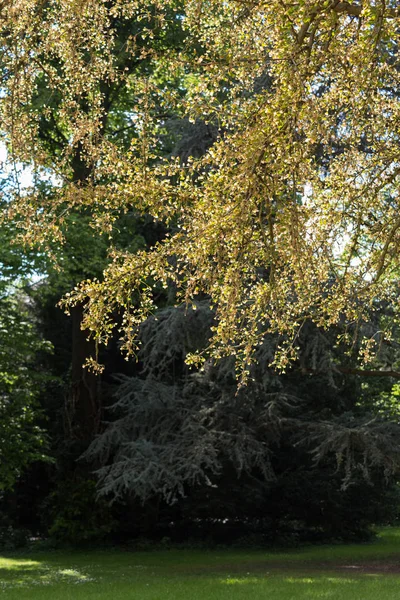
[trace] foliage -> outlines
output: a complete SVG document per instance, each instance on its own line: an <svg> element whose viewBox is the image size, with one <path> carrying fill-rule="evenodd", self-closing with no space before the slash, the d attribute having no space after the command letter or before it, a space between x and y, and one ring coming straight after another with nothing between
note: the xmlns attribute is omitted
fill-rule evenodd
<svg viewBox="0 0 400 600"><path fill-rule="evenodd" d="M199 293L208 293L217 309L210 351L214 357L236 355L246 380L247 366L266 331L287 331L288 339L276 352L276 362L283 369L296 354L297 334L307 319L325 328L344 319L348 323L365 320L376 298L385 299L397 309L396 267L399 224L397 216L398 144L398 9L395 2L331 3L303 0L292 6L283 2L210 2L166 0L152 4L135 1L106 3L25 0L18 3L6 2L2 15L2 127L12 158L33 165L36 179L53 173L60 183L47 201L34 187L17 194L9 212L20 220L26 241L61 240L67 211L86 206L101 232L111 232L114 218L130 208L176 224L171 236L148 252L112 251L103 280L85 281L69 302L88 301L85 324L101 342L108 340L116 307L126 309L122 327L125 350L134 352L135 338L131 330L154 309L153 281L175 280L181 299L195 300ZM195 120L199 118L217 128L219 137L204 156L184 162L168 157L171 150L162 145L171 115ZM114 139L120 129L133 130L129 140ZM117 89L121 104L106 112ZM368 357L374 340L366 339L362 354ZM57 152L49 152L49 137L58 146ZM140 292L140 302L132 302L132 291Z"/></svg>
<svg viewBox="0 0 400 600"><path fill-rule="evenodd" d="M389 414L394 421L399 421L400 413L399 396L400 398L400 385L396 382L389 391L381 391L380 395L375 400L375 410L380 414Z"/></svg>
<svg viewBox="0 0 400 600"><path fill-rule="evenodd" d="M23 297L9 296L0 299L0 436L0 489L10 488L23 469L32 461L46 460L46 450L47 444L45 432L39 425L40 412L37 407L37 398L45 378L43 374L34 370L35 355L48 349L48 345L39 337L27 307L23 305Z"/></svg>
<svg viewBox="0 0 400 600"><path fill-rule="evenodd" d="M194 308L165 308L141 327L140 372L134 377L120 376L115 402L106 414L110 420L105 429L90 445L84 456L97 468L99 495L124 503L132 495L144 504L156 501L159 505L159 515L153 524L153 534L178 539L182 536L209 538L227 542L255 531L271 542L294 537L298 539L349 539L367 535L369 524L394 519L399 506L394 484L399 462L398 425L387 410L372 415L369 400L364 402L360 383L335 371L335 352L327 336L310 324L299 339L301 349L299 369L282 376L268 366L278 341L274 335L266 337L257 352L257 365L251 369L251 382L238 390L233 359L206 364L201 372L183 363L186 354L207 344L214 318L207 302L202 301ZM305 375L311 366L317 374ZM173 503L170 512L163 504ZM336 332L330 332L331 343Z"/></svg>
<svg viewBox="0 0 400 600"><path fill-rule="evenodd" d="M31 534L27 529L17 528L9 521L5 515L0 515L0 549L3 551L9 551L18 550L27 546L28 545Z"/></svg>
<svg viewBox="0 0 400 600"><path fill-rule="evenodd" d="M49 530L50 537L56 540L77 545L84 543L99 541L115 528L115 524L107 504L103 502L96 502L95 495L96 484L93 480L76 478L63 481L54 491L49 500L52 505L51 512L56 516Z"/></svg>

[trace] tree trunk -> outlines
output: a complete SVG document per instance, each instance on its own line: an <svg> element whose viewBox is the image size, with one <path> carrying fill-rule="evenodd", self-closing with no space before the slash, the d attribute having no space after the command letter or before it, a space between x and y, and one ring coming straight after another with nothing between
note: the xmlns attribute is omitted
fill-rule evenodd
<svg viewBox="0 0 400 600"><path fill-rule="evenodd" d="M71 309L72 329L72 351L71 374L71 385L66 407L66 427L69 431L70 436L89 441L98 432L101 418L101 404L99 396L99 378L83 366L87 358L95 355L95 347L94 340L87 340L88 332L81 329L81 324L83 316L83 307L79 305Z"/></svg>
<svg viewBox="0 0 400 600"><path fill-rule="evenodd" d="M83 305L80 304L70 309L70 313L72 321L72 337L71 384L66 404L66 428L71 438L75 438L89 443L99 430L101 417L100 380L95 374L84 367L86 360L91 357L95 356L95 342L88 339L89 332L81 329L83 317ZM90 177L92 169L87 165L82 157L82 145L79 141L72 163L73 174L72 178L73 182L79 185L85 185Z"/></svg>

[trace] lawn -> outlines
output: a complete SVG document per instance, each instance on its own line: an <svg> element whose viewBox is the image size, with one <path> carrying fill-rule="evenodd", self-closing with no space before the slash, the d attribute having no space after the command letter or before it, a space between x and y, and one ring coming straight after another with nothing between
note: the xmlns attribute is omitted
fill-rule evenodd
<svg viewBox="0 0 400 600"><path fill-rule="evenodd" d="M377 541L371 544L323 546L276 552L227 550L199 551L171 550L148 552L101 551L81 552L38 552L23 556L0 554L0 600L167 600L232 600L248 599L301 600L305 599L370 600L394 600L400 598L400 529L391 528L382 531Z"/></svg>

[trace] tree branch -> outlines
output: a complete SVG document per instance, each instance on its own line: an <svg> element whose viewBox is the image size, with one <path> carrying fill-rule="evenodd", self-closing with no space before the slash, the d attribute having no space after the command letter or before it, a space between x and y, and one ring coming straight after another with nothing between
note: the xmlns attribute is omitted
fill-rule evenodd
<svg viewBox="0 0 400 600"><path fill-rule="evenodd" d="M391 377L396 379L400 379L400 372L391 370L373 370L335 366L335 370L339 372L344 374L355 375L366 377ZM316 369L306 368L302 371L309 374L322 374L322 372Z"/></svg>
<svg viewBox="0 0 400 600"><path fill-rule="evenodd" d="M336 13L345 13L352 16L360 17L363 9L362 3L360 4L352 4L346 1L336 3L332 8ZM396 18L400 16L400 8L386 8L384 12L384 16L391 18Z"/></svg>

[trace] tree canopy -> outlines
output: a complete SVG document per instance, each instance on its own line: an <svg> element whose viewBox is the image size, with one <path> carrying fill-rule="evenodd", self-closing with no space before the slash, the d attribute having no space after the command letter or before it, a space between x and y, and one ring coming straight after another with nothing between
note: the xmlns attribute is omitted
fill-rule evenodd
<svg viewBox="0 0 400 600"><path fill-rule="evenodd" d="M111 247L103 278L83 281L68 298L66 303L85 302L85 325L101 343L109 338L116 306L125 309L121 329L127 354L135 351L135 328L154 310L156 285L175 281L178 302L193 302L206 293L217 311L209 352L216 358L234 353L244 374L266 330L284 333L275 361L283 368L296 353L296 339L303 324L310 320L323 328L344 321L349 327L363 321L378 300L398 305L398 255L400 224L398 215L399 141L399 10L395 1L302 0L297 2L166 0L149 4L137 0L105 2L77 1L5 0L1 13L2 67L1 125L11 160L31 165L36 178L45 173L58 179L53 194L47 198L34 187L16 192L8 212L19 220L24 241L46 244L51 238L61 241L68 211L84 206L103 235L112 232L116 218L129 209L149 214L169 225L169 234L151 248L135 253ZM162 134L176 117L207 122L217 129L216 139L204 156L185 160L162 148ZM135 131L125 144L115 137L116 131L126 128ZM59 150L49 155L46 127ZM376 341L365 339L364 354L368 355ZM107 113L117 89L121 101ZM79 161L80 173L74 168L72 157Z"/></svg>

